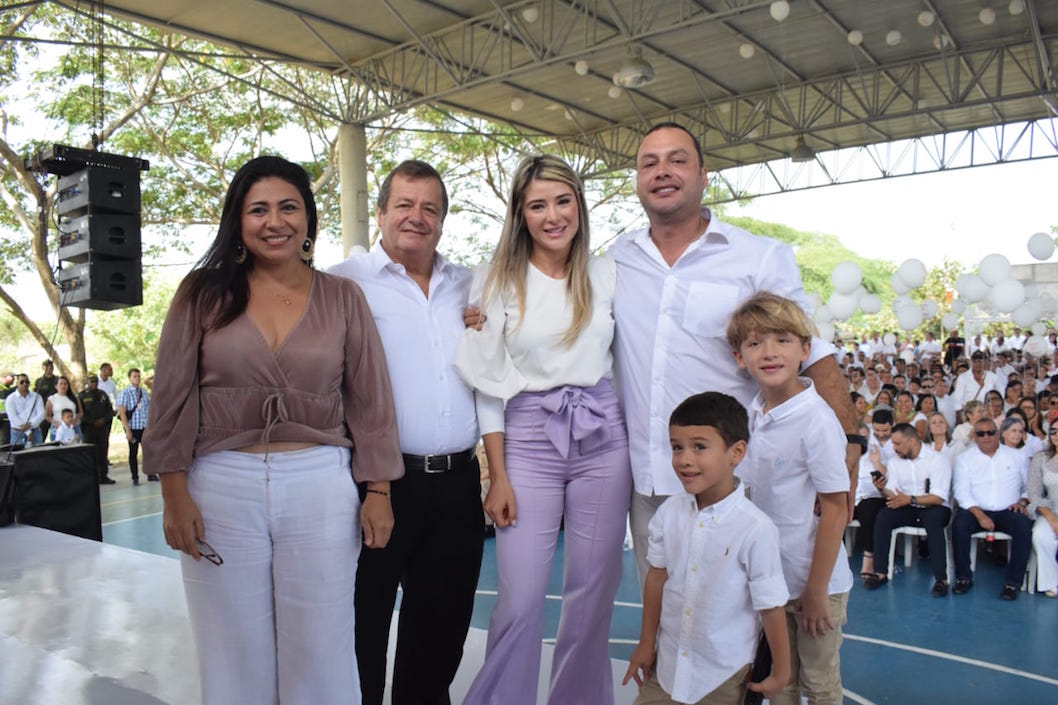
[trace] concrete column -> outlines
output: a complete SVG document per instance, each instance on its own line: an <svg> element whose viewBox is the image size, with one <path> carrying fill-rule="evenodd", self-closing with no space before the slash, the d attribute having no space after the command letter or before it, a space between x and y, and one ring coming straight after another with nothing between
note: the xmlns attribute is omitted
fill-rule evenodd
<svg viewBox="0 0 1058 705"><path fill-rule="evenodd" d="M358 245L366 249L369 245L369 232L370 212L367 193L366 135L364 125L344 123L339 127L338 140L341 227L343 247L343 256L348 256L353 247Z"/></svg>

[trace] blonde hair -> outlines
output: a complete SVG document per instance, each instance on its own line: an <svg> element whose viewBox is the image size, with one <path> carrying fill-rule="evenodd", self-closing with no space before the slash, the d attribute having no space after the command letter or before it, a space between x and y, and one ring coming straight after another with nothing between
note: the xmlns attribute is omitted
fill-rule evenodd
<svg viewBox="0 0 1058 705"><path fill-rule="evenodd" d="M524 158L513 174L505 221L499 242L493 255L492 264L483 290L483 304L487 304L494 295L513 294L518 304L519 322L524 318L527 274L533 244L524 219L523 210L526 191L532 181L555 181L568 185L574 193L578 207L578 227L572 241L567 263L567 297L572 307L572 320L561 342L568 346L572 344L590 321L592 306L592 292L588 268L590 254L588 212L581 179L566 162L555 156L545 154Z"/></svg>
<svg viewBox="0 0 1058 705"><path fill-rule="evenodd" d="M801 307L792 300L766 291L755 294L740 305L732 315L726 334L729 345L735 350L753 333L788 333L796 336L804 343L809 343L818 330Z"/></svg>

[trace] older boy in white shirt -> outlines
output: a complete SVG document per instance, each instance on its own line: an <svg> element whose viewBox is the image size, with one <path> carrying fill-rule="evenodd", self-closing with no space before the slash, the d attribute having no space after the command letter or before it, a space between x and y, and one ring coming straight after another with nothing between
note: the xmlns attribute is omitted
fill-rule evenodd
<svg viewBox="0 0 1058 705"><path fill-rule="evenodd" d="M726 334L739 366L761 385L751 409L751 441L736 474L746 482L750 499L774 521L780 533L783 570L791 598L785 608L791 643L792 683L769 700L774 705L799 705L802 691L813 705L842 702L839 650L853 578L842 540L847 520L851 481L845 464L846 438L839 421L808 379L797 376L802 362L807 358L814 327L795 301L762 291L744 302L733 315Z"/></svg>
<svg viewBox="0 0 1058 705"><path fill-rule="evenodd" d="M790 678L789 644L783 608L789 597L782 573L778 533L774 524L743 495L733 471L744 455L749 435L746 411L735 398L715 391L686 398L669 418L672 466L685 491L667 498L649 524L648 570L645 581L642 630L623 682L634 678L641 688L634 705L665 705L683 703L740 705L762 624L774 658L770 675L760 682L747 684L749 689L772 697Z"/></svg>

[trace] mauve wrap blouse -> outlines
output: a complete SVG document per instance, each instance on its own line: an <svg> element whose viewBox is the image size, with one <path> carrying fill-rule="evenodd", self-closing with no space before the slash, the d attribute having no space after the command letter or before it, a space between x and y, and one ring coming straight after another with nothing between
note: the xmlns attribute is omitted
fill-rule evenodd
<svg viewBox="0 0 1058 705"><path fill-rule="evenodd" d="M143 442L144 464L153 474L189 470L194 458L215 451L235 449L262 442L305 442L353 448L352 472L356 482L394 480L404 475L394 407L383 348L364 295L352 281L315 270L306 310L275 354L246 312L224 327L203 335L199 312L182 299L174 300L161 332L148 424Z"/></svg>

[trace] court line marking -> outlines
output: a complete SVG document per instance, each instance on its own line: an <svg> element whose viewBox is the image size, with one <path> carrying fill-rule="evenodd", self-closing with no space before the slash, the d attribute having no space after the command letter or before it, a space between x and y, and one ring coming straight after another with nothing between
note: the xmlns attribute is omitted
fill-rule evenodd
<svg viewBox="0 0 1058 705"><path fill-rule="evenodd" d="M880 639L845 633L843 638L862 642L911 652L966 664L1042 682L1051 685L1058 686L1058 679L1048 677L976 659L956 655L916 646L907 645Z"/></svg>
<svg viewBox="0 0 1058 705"><path fill-rule="evenodd" d="M135 516L103 523L101 526L105 527L129 522L151 517L162 516L162 511L153 513Z"/></svg>
<svg viewBox="0 0 1058 705"><path fill-rule="evenodd" d="M144 495L139 497L135 497L116 500L101 503L101 508L116 506L133 502L138 502L153 499L161 499L161 494L152 494L150 495Z"/></svg>

